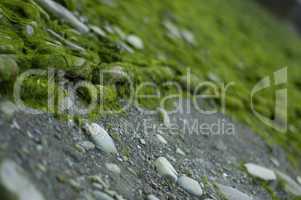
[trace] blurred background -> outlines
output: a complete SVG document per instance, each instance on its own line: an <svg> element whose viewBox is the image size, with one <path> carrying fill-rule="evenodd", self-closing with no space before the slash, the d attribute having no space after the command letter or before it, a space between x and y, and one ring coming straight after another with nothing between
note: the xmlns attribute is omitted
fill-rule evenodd
<svg viewBox="0 0 301 200"><path fill-rule="evenodd" d="M300 33L301 29L301 1L299 0L258 0L258 2L262 4L272 12L278 16L278 17L290 20L294 23Z"/></svg>

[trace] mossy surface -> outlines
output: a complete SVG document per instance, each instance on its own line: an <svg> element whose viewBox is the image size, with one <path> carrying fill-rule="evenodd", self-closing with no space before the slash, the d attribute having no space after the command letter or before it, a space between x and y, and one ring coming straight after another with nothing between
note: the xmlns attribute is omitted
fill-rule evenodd
<svg viewBox="0 0 301 200"><path fill-rule="evenodd" d="M135 86L146 81L157 84L162 95L159 99L151 100L138 100L141 105L150 109L155 109L164 96L176 93L176 88L167 87L164 83L168 81L175 81L183 85L187 69L191 70L193 78L192 87L196 82L208 80L227 83L235 81L235 85L228 90L226 102L228 115L248 125L270 144L281 144L286 150L290 159L296 166L300 166L301 148L300 124L301 110L300 102L301 98L300 66L301 62L301 41L298 35L290 29L290 25L277 20L253 1L230 0L226 2L218 0L186 0L163 1L159 0L145 1L140 0L110 1L87 0L83 1L67 0L56 0L73 12L86 18L85 23L91 25L97 26L104 30L106 36L101 36L94 33L80 34L69 26L45 11L32 0L1 0L0 5L0 53L12 55L16 58L21 73L29 69L41 69L52 68L65 71L69 82L74 83L83 80L99 86L97 71L118 65L122 67L134 81ZM252 113L250 106L250 91L259 80L266 76L272 76L273 72L283 67L288 67L288 96L289 100L288 109L289 131L285 134L279 133L261 123ZM41 109L47 109L43 103L46 99L45 80L41 78L28 80L23 88L25 92L23 97L27 100L28 104ZM94 117L98 115L100 110L119 108L117 99L128 97L128 85L123 83L106 85L108 95L99 109L90 115ZM273 119L274 97L275 88L263 91L255 100L256 108L258 112ZM137 35L144 42L144 49L137 50L125 41L125 37L130 34ZM142 94L153 94L152 89L143 89ZM1 93L9 95L9 90L1 88ZM33 34L28 34L28 27L33 29ZM10 88L10 84L1 82L3 86ZM183 34L187 32L192 34L193 38ZM85 95L83 99L89 101ZM128 51L123 50L125 45Z"/></svg>

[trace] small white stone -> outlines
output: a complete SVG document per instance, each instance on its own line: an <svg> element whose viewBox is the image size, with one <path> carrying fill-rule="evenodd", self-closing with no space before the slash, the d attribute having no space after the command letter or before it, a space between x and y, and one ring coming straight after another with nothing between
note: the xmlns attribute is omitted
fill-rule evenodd
<svg viewBox="0 0 301 200"><path fill-rule="evenodd" d="M219 184L217 184L218 187L222 194L229 200L252 200L252 198L238 190L231 187L226 186Z"/></svg>
<svg viewBox="0 0 301 200"><path fill-rule="evenodd" d="M26 34L29 36L32 36L34 33L34 29L32 25L26 25L25 30L26 30Z"/></svg>
<svg viewBox="0 0 301 200"><path fill-rule="evenodd" d="M127 36L126 35L123 30L119 27L115 25L113 26L112 27L113 31L122 39L123 39Z"/></svg>
<svg viewBox="0 0 301 200"><path fill-rule="evenodd" d="M179 29L174 23L169 20L164 20L163 23L164 26L168 32L168 35L173 38L179 38L181 37L181 33Z"/></svg>
<svg viewBox="0 0 301 200"><path fill-rule="evenodd" d="M271 160L273 164L277 167L281 166L280 165L279 161L275 158L273 157L272 156Z"/></svg>
<svg viewBox="0 0 301 200"><path fill-rule="evenodd" d="M99 36L104 37L106 37L107 36L104 30L103 30L99 27L98 26L90 25L90 29L96 34Z"/></svg>
<svg viewBox="0 0 301 200"><path fill-rule="evenodd" d="M121 42L117 42L117 44L120 49L120 50L125 51L129 53L134 53L134 51L129 45L124 42L120 41Z"/></svg>
<svg viewBox="0 0 301 200"><path fill-rule="evenodd" d="M96 148L97 148L107 153L117 154L118 153L114 142L110 135L101 127L97 124L95 123L91 123L93 124L86 124L85 127L86 131L88 132L92 139L95 144Z"/></svg>
<svg viewBox="0 0 301 200"><path fill-rule="evenodd" d="M110 24L106 24L104 27L105 31L110 34L114 34L114 31L111 25Z"/></svg>
<svg viewBox="0 0 301 200"><path fill-rule="evenodd" d="M193 45L197 42L195 42L195 38L193 34L193 33L188 30L182 30L181 33L182 36L185 41L190 44Z"/></svg>
<svg viewBox="0 0 301 200"><path fill-rule="evenodd" d="M147 200L160 200L160 199L156 197L157 196L150 194L152 195L148 195L147 198Z"/></svg>
<svg viewBox="0 0 301 200"><path fill-rule="evenodd" d="M202 196L203 192L202 188L198 182L193 179L186 176L181 176L178 180L178 182L177 182L179 186L183 188L184 190L193 195L198 196Z"/></svg>
<svg viewBox="0 0 301 200"><path fill-rule="evenodd" d="M159 157L155 162L154 164L156 168L156 169L160 175L164 177L168 177L172 179L173 181L177 181L177 175L178 175L175 169L174 168L167 159L163 157Z"/></svg>
<svg viewBox="0 0 301 200"><path fill-rule="evenodd" d="M177 148L176 151L177 154L184 156L186 156L185 152L179 148Z"/></svg>
<svg viewBox="0 0 301 200"><path fill-rule="evenodd" d="M40 171L45 173L46 171L47 173L47 167L46 169L45 165L39 163L38 165L37 163L37 167Z"/></svg>
<svg viewBox="0 0 301 200"><path fill-rule="evenodd" d="M147 144L146 143L144 139L140 139L140 143L143 145Z"/></svg>
<svg viewBox="0 0 301 200"><path fill-rule="evenodd" d="M143 41L137 36L135 35L128 35L126 39L128 43L132 46L137 49L143 49L144 47Z"/></svg>
<svg viewBox="0 0 301 200"><path fill-rule="evenodd" d="M259 178L266 181L272 181L277 179L275 172L271 170L261 166L255 164L249 163L247 164L245 164L246 170L247 168L248 173L255 177Z"/></svg>
<svg viewBox="0 0 301 200"><path fill-rule="evenodd" d="M120 174L121 172L121 170L118 165L111 163L106 163L105 165L107 169L115 174Z"/></svg>
<svg viewBox="0 0 301 200"><path fill-rule="evenodd" d="M26 133L29 138L31 139L35 138L34 137L30 131L27 131Z"/></svg>
<svg viewBox="0 0 301 200"><path fill-rule="evenodd" d="M164 144L164 145L168 144L168 143L164 137L158 134L157 133L156 137L160 143Z"/></svg>
<svg viewBox="0 0 301 200"><path fill-rule="evenodd" d="M124 81L128 78L128 74L127 74L122 66L117 65L113 67L109 70L108 69L109 74L107 75L110 80L111 81L115 82Z"/></svg>
<svg viewBox="0 0 301 200"><path fill-rule="evenodd" d="M223 177L227 178L229 175L227 173L223 173Z"/></svg>

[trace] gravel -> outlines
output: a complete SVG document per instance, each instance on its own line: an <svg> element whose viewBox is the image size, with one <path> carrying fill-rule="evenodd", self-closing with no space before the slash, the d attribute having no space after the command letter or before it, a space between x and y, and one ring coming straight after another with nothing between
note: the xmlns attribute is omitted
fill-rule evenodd
<svg viewBox="0 0 301 200"><path fill-rule="evenodd" d="M0 118L0 160L10 160L22 168L27 181L47 199L54 199L59 200L72 199L95 200L94 192L100 192L115 200L128 199L135 200L146 199L148 195L152 194L163 199L202 199L223 200L214 183L218 182L231 187L224 191L233 197L237 196L244 200L248 198L272 200L269 192L255 179L242 169L240 163L247 161L251 163L259 163L271 169L275 167L269 158L277 156L279 164L278 170L288 172L286 176L295 177L299 175L289 164L283 151L277 146L272 147L277 154L272 155L270 146L266 145L261 139L245 127L235 123L220 114L207 116L193 111L188 114L185 111L173 114L173 119L179 126L173 135L163 135L168 141L168 145L159 145L152 139L160 132L156 129L149 129L147 134L141 123L144 120L161 127L159 115L147 115L131 108L126 115L107 116L96 122L96 127L100 127L118 150L118 155L109 153L100 153L99 147L87 150L80 145L84 142L88 142L88 146L97 146L92 137L100 128L86 129L93 124L89 124L84 130L75 124L70 126L68 122L58 120L50 114L30 115L20 111L7 121L1 111ZM212 124L221 119L229 123L234 123L237 135L197 135L186 132L181 123L182 119L188 121L197 119L202 123ZM280 177L266 186L275 193L279 199L294 199L286 187L277 187ZM182 188L177 180L178 176L184 174L195 179ZM194 196L189 190L198 183L203 193L202 197ZM222 141L227 147L227 151L217 151L215 145L218 140ZM177 154L176 148L185 150L186 155ZM113 138L108 134L112 131L119 135ZM112 168L121 169L119 174L112 172ZM81 146L84 151L80 151L75 146ZM140 142L143 137L144 145ZM4 194L0 192L2 199Z"/></svg>

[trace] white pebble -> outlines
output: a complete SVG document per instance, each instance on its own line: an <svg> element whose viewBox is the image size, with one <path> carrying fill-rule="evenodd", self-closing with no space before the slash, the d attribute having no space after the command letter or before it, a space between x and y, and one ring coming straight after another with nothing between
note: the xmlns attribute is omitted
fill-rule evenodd
<svg viewBox="0 0 301 200"><path fill-rule="evenodd" d="M271 170L261 166L255 164L249 163L247 164L245 164L246 170L247 168L248 173L255 177L259 178L266 181L271 181L276 180L276 174Z"/></svg>
<svg viewBox="0 0 301 200"><path fill-rule="evenodd" d="M184 190L193 195L198 196L202 196L203 192L202 188L198 182L193 179L186 176L181 176L178 180L178 182L177 182L179 186L183 188Z"/></svg>
<svg viewBox="0 0 301 200"><path fill-rule="evenodd" d="M158 134L156 136L159 142L160 142L165 145L168 144L168 143L164 137Z"/></svg>
<svg viewBox="0 0 301 200"><path fill-rule="evenodd" d="M26 33L28 36L32 36L34 34L34 30L33 26L29 25L26 25L26 29L25 27L26 31Z"/></svg>
<svg viewBox="0 0 301 200"><path fill-rule="evenodd" d="M115 174L120 174L121 172L121 170L118 165L111 163L106 163L105 165L107 169Z"/></svg>
<svg viewBox="0 0 301 200"><path fill-rule="evenodd" d="M176 151L177 154L184 156L186 155L184 151L179 148L177 148Z"/></svg>
<svg viewBox="0 0 301 200"><path fill-rule="evenodd" d="M181 33L182 36L185 41L190 44L193 45L195 44L195 38L193 34L193 33L188 30L182 30Z"/></svg>
<svg viewBox="0 0 301 200"><path fill-rule="evenodd" d="M106 37L106 35L105 31L101 29L101 28L97 26L91 25L90 28L93 32L99 36L104 37Z"/></svg>
<svg viewBox="0 0 301 200"><path fill-rule="evenodd" d="M88 132L92 139L95 144L96 148L97 148L107 153L117 154L118 153L114 142L110 135L108 134L106 130L105 130L97 124L95 123L91 123L93 124L86 124L85 127L86 131Z"/></svg>
<svg viewBox="0 0 301 200"><path fill-rule="evenodd" d="M137 36L133 35L128 35L126 39L128 43L132 46L137 49L143 49L144 47L143 41Z"/></svg>
<svg viewBox="0 0 301 200"><path fill-rule="evenodd" d="M177 172L167 159L163 157L159 157L155 162L154 164L156 168L156 169L160 175L164 177L168 177L172 179L173 181L177 181Z"/></svg>

